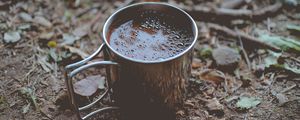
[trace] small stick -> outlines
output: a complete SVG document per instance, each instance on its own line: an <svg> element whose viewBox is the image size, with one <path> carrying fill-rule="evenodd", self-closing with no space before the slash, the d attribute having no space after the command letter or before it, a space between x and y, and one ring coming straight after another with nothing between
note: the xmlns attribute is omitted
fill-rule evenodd
<svg viewBox="0 0 300 120"><path fill-rule="evenodd" d="M295 84L291 86L286 88L279 93L284 93L292 89L298 85Z"/></svg>
<svg viewBox="0 0 300 120"><path fill-rule="evenodd" d="M238 37L242 51L245 58L246 62L248 66L248 68L250 71L252 67L247 53L245 49L244 48L243 43L241 39L241 37L239 34ZM238 30L235 26L235 31L239 31Z"/></svg>
<svg viewBox="0 0 300 120"><path fill-rule="evenodd" d="M275 46L265 43L254 37L244 33L245 32L238 31L234 31L224 26L216 25L218 24L208 23L208 27L218 32L224 33L230 36L238 38L239 37L241 37L242 40L250 41L258 44L262 46L263 47L267 47L267 48L272 50L276 52L280 52L281 50L281 49Z"/></svg>

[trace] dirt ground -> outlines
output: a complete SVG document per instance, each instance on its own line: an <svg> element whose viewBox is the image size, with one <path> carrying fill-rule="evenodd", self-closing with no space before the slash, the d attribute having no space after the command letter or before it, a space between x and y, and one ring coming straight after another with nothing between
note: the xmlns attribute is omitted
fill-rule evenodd
<svg viewBox="0 0 300 120"><path fill-rule="evenodd" d="M178 120L271 120L300 120L300 47L300 17L300 0L231 0L205 0L162 0L186 10L197 22L199 30L199 36L194 53L192 75L188 83L184 107L176 113ZM137 0L44 0L12 0L8 1L0 1L0 109L0 120L17 120L21 119L32 120L44 120L53 119L57 120L76 119L68 104L63 74L65 65L81 60L94 52L101 43L101 39L99 35L102 31L103 24L108 17L119 8L141 1ZM280 42L271 43L254 41L262 35L278 36L292 39L296 42L286 48L276 45ZM239 60L231 60L227 58L217 57L217 49L226 46L227 49L237 51L228 56L232 58L238 56ZM118 111L101 114L98 119L118 119ZM272 50L282 51L278 59L274 58ZM88 76L98 72L105 76L104 69L97 72L87 72ZM229 60L222 65L218 64L217 60ZM282 62L289 63L290 67L280 66ZM82 80L86 75L77 77ZM270 41L274 39L269 37Z"/></svg>

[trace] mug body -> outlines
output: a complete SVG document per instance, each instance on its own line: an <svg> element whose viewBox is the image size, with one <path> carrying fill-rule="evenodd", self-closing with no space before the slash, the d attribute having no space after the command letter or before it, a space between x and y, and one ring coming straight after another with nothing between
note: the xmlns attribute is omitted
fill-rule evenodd
<svg viewBox="0 0 300 120"><path fill-rule="evenodd" d="M121 119L128 120L166 120L175 119L175 112L179 109L183 103L186 83L190 76L191 70L191 65L193 54L193 47L196 41L198 32L197 27L193 19L185 12L177 7L162 3L156 3L148 2L146 3L142 3L134 4L119 10L109 17L104 26L103 31L103 38L106 45L106 48L104 52L105 58L104 59L119 63L119 67L111 66L107 67L108 78L112 83L113 96L116 103L121 109ZM136 59L123 55L110 46L109 39L110 30L113 29L112 24L122 21L127 21L147 10L162 12L171 16L179 23L191 29L193 37L193 41L192 44L180 53L172 57L153 61L147 61Z"/></svg>

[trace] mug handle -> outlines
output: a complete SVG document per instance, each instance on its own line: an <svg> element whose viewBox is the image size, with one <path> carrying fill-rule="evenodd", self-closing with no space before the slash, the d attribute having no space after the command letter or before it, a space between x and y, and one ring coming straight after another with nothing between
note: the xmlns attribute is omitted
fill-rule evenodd
<svg viewBox="0 0 300 120"><path fill-rule="evenodd" d="M67 65L65 68L65 82L67 87L69 99L71 100L71 104L76 113L78 118L82 120L84 120L88 118L97 113L107 110L111 110L120 109L117 107L105 107L94 111L90 113L83 117L81 117L80 112L81 111L87 109L91 107L101 100L107 95L111 88L110 84L107 85L107 88L103 94L96 100L89 104L82 107L79 107L75 100L75 94L73 85L72 80L73 77L82 71L91 67L105 66L110 65L118 66L118 63L111 61L100 61L89 63L88 62L95 58L96 58L96 56L100 54L100 53L105 47L105 43L102 43L100 46L93 54L86 58L78 62L71 64ZM106 83L110 83L109 81ZM110 79L105 79L108 80Z"/></svg>

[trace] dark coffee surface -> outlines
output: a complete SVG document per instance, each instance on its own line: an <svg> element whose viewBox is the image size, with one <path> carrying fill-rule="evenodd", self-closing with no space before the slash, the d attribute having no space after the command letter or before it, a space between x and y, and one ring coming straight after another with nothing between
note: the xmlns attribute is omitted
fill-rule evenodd
<svg viewBox="0 0 300 120"><path fill-rule="evenodd" d="M176 18L154 11L147 11L137 17L124 22L115 24L113 28L110 29L110 34L108 39L111 47L120 53L126 56L136 59L148 61L162 60L176 55L183 51L192 44L193 41L192 32L179 24L178 21L176 24Z"/></svg>

